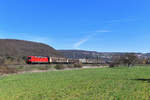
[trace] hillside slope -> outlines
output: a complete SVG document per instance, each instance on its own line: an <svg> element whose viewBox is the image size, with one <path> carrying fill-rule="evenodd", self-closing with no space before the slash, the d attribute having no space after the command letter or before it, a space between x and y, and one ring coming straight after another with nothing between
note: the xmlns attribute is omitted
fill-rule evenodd
<svg viewBox="0 0 150 100"><path fill-rule="evenodd" d="M0 56L11 56L15 57L22 56L32 56L30 55L35 56L62 56L61 53L60 53L53 48L45 44L41 43L34 42L21 40L7 39L0 39Z"/></svg>

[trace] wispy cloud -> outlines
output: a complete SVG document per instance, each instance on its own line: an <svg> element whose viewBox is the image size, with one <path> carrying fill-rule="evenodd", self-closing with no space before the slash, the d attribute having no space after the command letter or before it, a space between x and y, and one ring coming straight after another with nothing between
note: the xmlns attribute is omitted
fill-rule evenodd
<svg viewBox="0 0 150 100"><path fill-rule="evenodd" d="M83 44L89 40L89 38L85 38L83 39L82 39L76 43L74 44L74 48L77 49L79 49L79 46Z"/></svg>
<svg viewBox="0 0 150 100"><path fill-rule="evenodd" d="M109 30L98 30L95 32L99 33L103 33L112 32Z"/></svg>
<svg viewBox="0 0 150 100"><path fill-rule="evenodd" d="M95 31L89 34L84 38L80 40L73 45L74 49L81 49L79 47L90 40L90 39L99 33L107 33L112 31L106 30L98 30L96 31ZM83 33L87 33L89 32L85 32Z"/></svg>
<svg viewBox="0 0 150 100"><path fill-rule="evenodd" d="M120 18L111 20L106 23L112 24L116 24L125 23L134 22L138 20L140 20L134 16L129 16L125 18Z"/></svg>

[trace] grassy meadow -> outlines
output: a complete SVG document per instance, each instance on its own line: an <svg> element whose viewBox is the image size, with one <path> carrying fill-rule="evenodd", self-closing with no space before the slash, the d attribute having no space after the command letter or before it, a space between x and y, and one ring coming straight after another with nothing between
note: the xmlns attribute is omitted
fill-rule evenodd
<svg viewBox="0 0 150 100"><path fill-rule="evenodd" d="M108 68L96 68L86 69L74 70L58 71L54 71L38 73L28 73L24 74L12 75L0 77L0 100L150 100L150 67L144 67L136 66L138 67L126 68L128 67Z"/></svg>

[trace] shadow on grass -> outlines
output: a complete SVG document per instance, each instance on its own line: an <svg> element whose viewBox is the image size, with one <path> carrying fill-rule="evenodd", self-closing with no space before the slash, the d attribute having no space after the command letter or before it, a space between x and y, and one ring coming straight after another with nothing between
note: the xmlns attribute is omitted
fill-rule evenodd
<svg viewBox="0 0 150 100"><path fill-rule="evenodd" d="M150 79L138 78L140 79L130 79L133 80L138 81L142 81L150 83Z"/></svg>

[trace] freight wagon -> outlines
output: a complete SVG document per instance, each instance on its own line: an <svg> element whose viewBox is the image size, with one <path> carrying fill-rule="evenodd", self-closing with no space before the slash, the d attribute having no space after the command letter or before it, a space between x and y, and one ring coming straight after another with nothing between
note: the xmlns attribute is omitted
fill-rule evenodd
<svg viewBox="0 0 150 100"><path fill-rule="evenodd" d="M57 64L61 63L62 64L68 64L68 59L64 58L56 57L49 57L49 62L52 63Z"/></svg>
<svg viewBox="0 0 150 100"><path fill-rule="evenodd" d="M83 64L105 64L106 62L104 60L98 59L79 59L79 62Z"/></svg>

